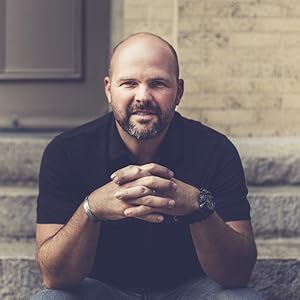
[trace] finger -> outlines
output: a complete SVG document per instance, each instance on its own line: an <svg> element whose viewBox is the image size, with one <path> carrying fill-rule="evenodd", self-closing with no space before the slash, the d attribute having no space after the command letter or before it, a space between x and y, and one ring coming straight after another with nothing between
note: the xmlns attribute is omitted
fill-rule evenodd
<svg viewBox="0 0 300 300"><path fill-rule="evenodd" d="M118 170L111 175L111 179L115 181L116 183L121 184L127 182L146 176L152 175L168 179L173 178L174 174L171 170L163 166L154 163L151 163L140 166L134 165L130 165Z"/></svg>
<svg viewBox="0 0 300 300"><path fill-rule="evenodd" d="M144 205L139 205L141 206L131 207L124 210L124 215L128 217L138 217L143 216L152 212L153 210L152 208Z"/></svg>
<svg viewBox="0 0 300 300"><path fill-rule="evenodd" d="M110 176L112 180L116 183L120 185L137 179L142 177L151 175L152 174L145 169L141 168L141 166L134 165L130 165L116 171Z"/></svg>
<svg viewBox="0 0 300 300"><path fill-rule="evenodd" d="M158 164L152 163L148 163L150 164L146 164L141 166L139 166L143 169L149 172L153 175L161 177L168 179L172 178L174 175L173 171L172 171L166 167L162 166Z"/></svg>
<svg viewBox="0 0 300 300"><path fill-rule="evenodd" d="M163 208L168 207L166 208L171 208L175 206L175 202L173 199L162 197L150 195L148 195L146 196L134 199L128 200L127 201L128 204L133 205L133 204L138 205L143 205L154 208Z"/></svg>
<svg viewBox="0 0 300 300"><path fill-rule="evenodd" d="M177 187L176 183L170 180L155 176L147 176L135 180L124 185L125 188L129 188L135 186L144 186L152 190L154 190L159 194L163 192L171 192L176 191Z"/></svg>
<svg viewBox="0 0 300 300"><path fill-rule="evenodd" d="M135 217L138 219L149 222L154 223L161 223L164 219L163 215L155 214L150 214L140 217Z"/></svg>
<svg viewBox="0 0 300 300"><path fill-rule="evenodd" d="M149 188L142 186L136 186L121 190L115 193L115 197L121 200L126 200L138 198L142 197L146 195L151 195L155 194L155 191Z"/></svg>

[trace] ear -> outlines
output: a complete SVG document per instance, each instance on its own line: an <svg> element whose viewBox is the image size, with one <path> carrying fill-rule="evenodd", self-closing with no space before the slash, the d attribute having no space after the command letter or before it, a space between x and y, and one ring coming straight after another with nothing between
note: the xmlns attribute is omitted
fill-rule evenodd
<svg viewBox="0 0 300 300"><path fill-rule="evenodd" d="M184 83L183 79L178 79L176 100L176 105L179 105L180 102L184 92Z"/></svg>
<svg viewBox="0 0 300 300"><path fill-rule="evenodd" d="M111 103L111 82L109 77L107 75L104 79L104 83L106 98L107 96L108 103Z"/></svg>

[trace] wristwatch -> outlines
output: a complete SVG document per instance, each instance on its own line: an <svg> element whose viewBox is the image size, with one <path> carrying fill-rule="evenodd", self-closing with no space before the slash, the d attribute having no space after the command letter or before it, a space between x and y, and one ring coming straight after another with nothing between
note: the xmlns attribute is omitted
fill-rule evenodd
<svg viewBox="0 0 300 300"><path fill-rule="evenodd" d="M211 192L203 188L199 188L199 193L198 200L199 208L190 214L186 215L178 216L165 216L165 223L172 224L191 224L196 222L200 222L208 218L215 210L215 203L214 198Z"/></svg>

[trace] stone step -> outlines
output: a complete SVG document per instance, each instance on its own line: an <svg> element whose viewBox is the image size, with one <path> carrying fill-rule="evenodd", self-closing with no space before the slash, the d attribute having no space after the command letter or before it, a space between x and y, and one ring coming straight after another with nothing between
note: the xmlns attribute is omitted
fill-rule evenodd
<svg viewBox="0 0 300 300"><path fill-rule="evenodd" d="M291 138L240 138L232 139L240 152L245 169L246 176L248 184L253 185L300 185L300 137L295 137ZM10 185L34 185L37 181L40 161L43 150L54 134L2 134L0 136L0 183Z"/></svg>
<svg viewBox="0 0 300 300"><path fill-rule="evenodd" d="M255 234L258 237L270 238L275 237L287 237L300 236L300 187L282 186L280 187L273 187L249 188L249 196L248 198L252 209L251 210L252 222Z"/></svg>
<svg viewBox="0 0 300 300"><path fill-rule="evenodd" d="M259 258L253 273L250 285L254 287L266 300L273 300L298 299L300 283L300 239L273 239L271 240L257 240ZM38 269L34 260L35 246L34 241L21 242L14 241L6 242L0 242L0 299L4 300L27 299L42 288L41 278Z"/></svg>
<svg viewBox="0 0 300 300"><path fill-rule="evenodd" d="M36 212L36 203L37 189L33 187L0 187L0 204L1 208L0 213L0 235L1 239L8 238L33 238L35 234Z"/></svg>
<svg viewBox="0 0 300 300"><path fill-rule="evenodd" d="M32 239L31 241L21 242L12 241L8 242L0 242L0 299L7 300L27 300L34 294L41 290L43 286L38 268L35 261L35 243Z"/></svg>
<svg viewBox="0 0 300 300"><path fill-rule="evenodd" d="M300 277L300 238L296 239L271 239L267 240L257 239L258 261L254 269L250 283L250 286L254 287L266 300L284 300L289 299L294 300L299 299Z"/></svg>
<svg viewBox="0 0 300 300"><path fill-rule="evenodd" d="M262 138L241 138L231 139L239 151L243 163L248 184L251 185L300 185L300 137L264 137Z"/></svg>
<svg viewBox="0 0 300 300"><path fill-rule="evenodd" d="M2 133L0 137L0 183L10 185L36 185L38 177L40 162L43 151L45 147L53 136L48 134L6 134Z"/></svg>
<svg viewBox="0 0 300 300"><path fill-rule="evenodd" d="M249 199L252 209L251 211L254 230L257 237L271 238L274 237L294 237L300 235L300 187L288 186L283 187L249 188ZM0 238L33 238L35 233L36 211L36 205L37 189L33 187L2 187L0 190Z"/></svg>

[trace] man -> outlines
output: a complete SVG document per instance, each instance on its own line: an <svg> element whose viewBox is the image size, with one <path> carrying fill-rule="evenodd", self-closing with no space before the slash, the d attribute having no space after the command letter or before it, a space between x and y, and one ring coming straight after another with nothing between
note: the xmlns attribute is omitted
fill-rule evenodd
<svg viewBox="0 0 300 300"><path fill-rule="evenodd" d="M239 156L227 138L198 122L186 119L174 112L184 91L183 79L179 79L178 57L172 46L159 37L149 33L138 33L127 38L115 47L110 63L109 76L104 79L106 95L113 112L101 118L58 136L46 147L41 166L38 205L37 234L37 260L47 289L32 299L260 299L253 290L245 288L256 260L256 249L251 226L246 186Z"/></svg>

